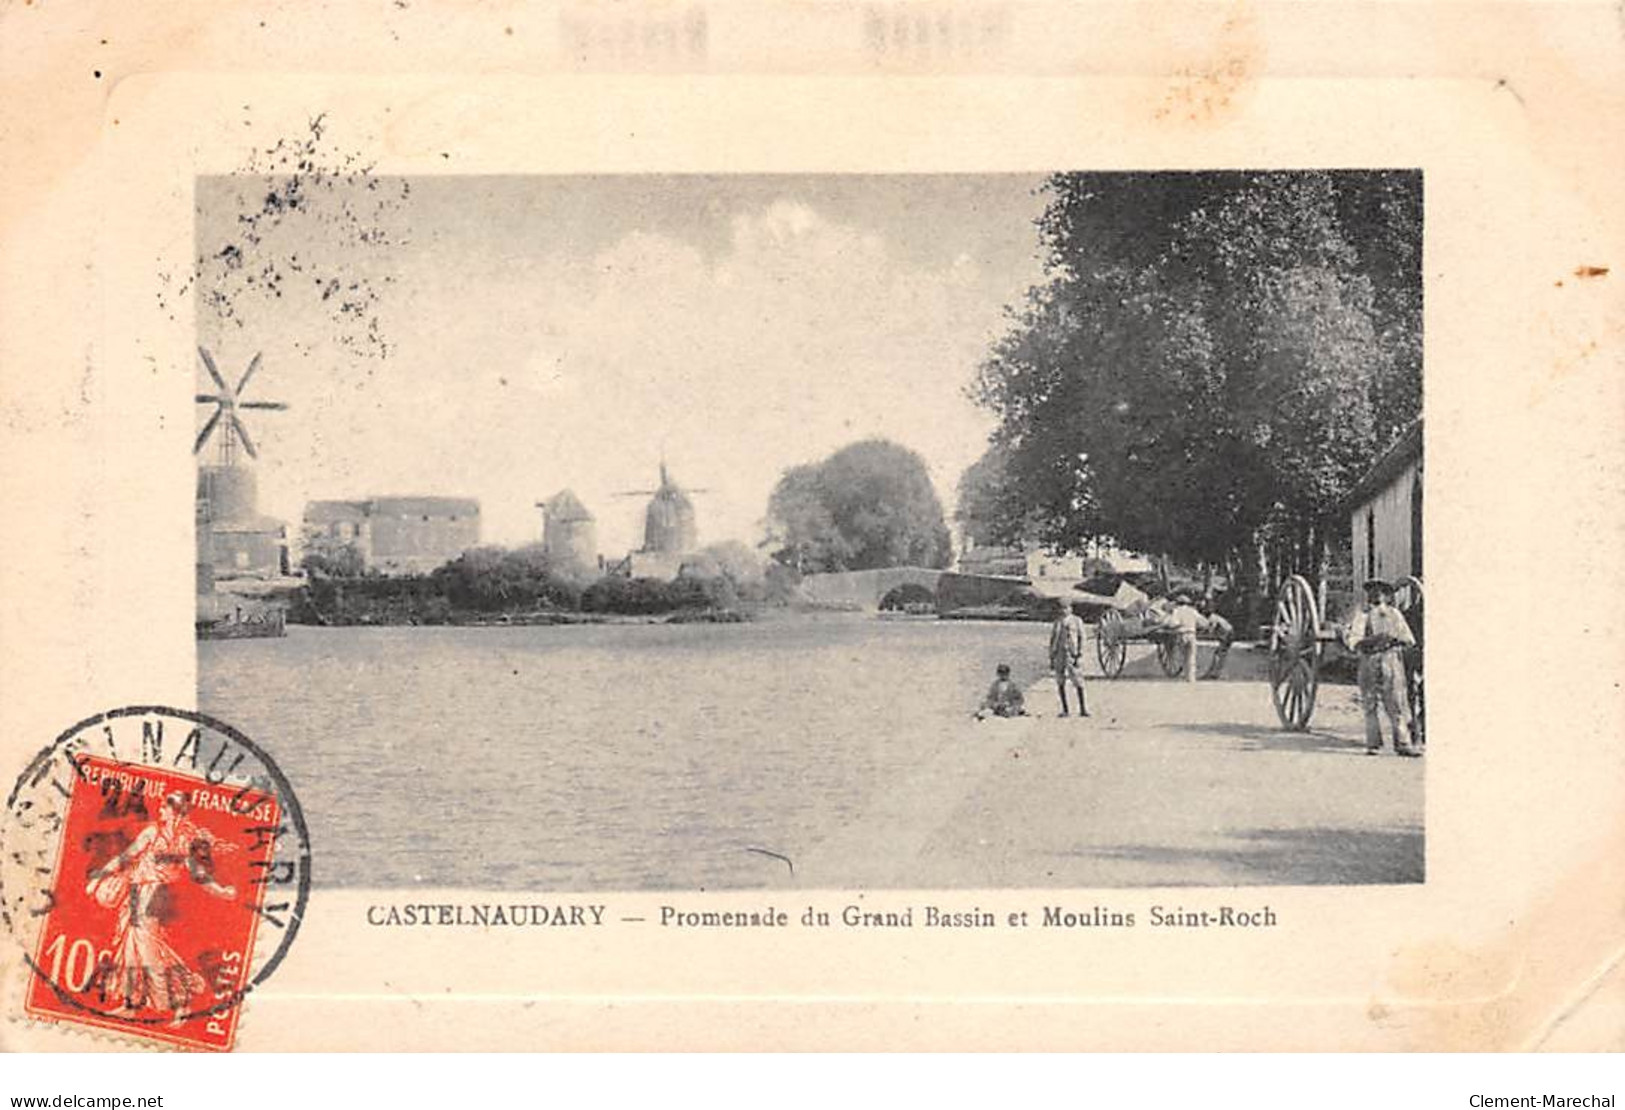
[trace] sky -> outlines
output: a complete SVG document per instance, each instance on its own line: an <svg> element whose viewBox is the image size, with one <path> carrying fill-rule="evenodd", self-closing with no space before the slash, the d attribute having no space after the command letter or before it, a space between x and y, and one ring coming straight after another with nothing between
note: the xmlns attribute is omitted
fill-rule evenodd
<svg viewBox="0 0 1625 1110"><path fill-rule="evenodd" d="M1037 176L631 176L414 177L404 199L366 209L362 223L382 231L382 246L349 243L350 225L320 216L337 194L315 196L313 217L286 218L249 251L248 269L267 258L283 272L285 296L240 296L228 322L199 305L198 337L233 383L256 352L264 363L242 398L288 402L288 412L244 412L259 452L260 511L284 519L295 537L306 500L416 494L475 497L482 503L482 541L514 546L540 538L539 501L570 487L597 517L600 549L613 557L639 546L645 498L616 493L654 488L663 454L676 481L694 490L701 542L759 540L770 490L787 467L819 460L852 441L882 435L921 454L947 511L961 471L982 453L993 421L964 395L979 363L1041 272L1033 223L1044 207ZM303 278L340 269L377 289L376 317L389 351L383 357L341 342L343 327ZM214 253L265 194L262 179L200 178L197 191L199 252ZM199 390L214 391L199 365Z"/></svg>

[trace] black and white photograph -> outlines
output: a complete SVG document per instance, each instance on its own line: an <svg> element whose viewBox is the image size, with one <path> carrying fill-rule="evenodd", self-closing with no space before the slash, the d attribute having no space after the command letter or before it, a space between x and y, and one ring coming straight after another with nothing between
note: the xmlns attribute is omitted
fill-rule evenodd
<svg viewBox="0 0 1625 1110"><path fill-rule="evenodd" d="M1425 882L1422 172L1404 167L1024 174L387 175L343 154L320 117L237 172L196 180L196 270L170 291L178 313L195 312L198 708L256 735L273 736L321 846L317 887L658 891L1326 886Z"/></svg>

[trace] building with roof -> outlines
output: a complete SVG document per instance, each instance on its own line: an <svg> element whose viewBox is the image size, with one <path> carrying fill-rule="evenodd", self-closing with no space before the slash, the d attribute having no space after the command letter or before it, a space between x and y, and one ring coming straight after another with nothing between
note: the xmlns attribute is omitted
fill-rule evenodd
<svg viewBox="0 0 1625 1110"><path fill-rule="evenodd" d="M1357 581L1378 578L1392 580L1409 575L1421 578L1423 563L1423 429L1420 418L1412 423L1376 460L1346 498L1352 536L1353 570Z"/></svg>
<svg viewBox="0 0 1625 1110"><path fill-rule="evenodd" d="M984 545L965 546L959 555L955 569L959 574L1060 580L1074 582L1085 577L1085 557L1080 554L1051 552L1037 545Z"/></svg>
<svg viewBox="0 0 1625 1110"><path fill-rule="evenodd" d="M258 512L255 471L239 465L204 465L199 467L196 497L196 524L199 591L205 582L234 578L272 578L288 572L287 529L282 521Z"/></svg>
<svg viewBox="0 0 1625 1110"><path fill-rule="evenodd" d="M544 512L543 533L543 546L549 558L556 566L594 571L599 565L595 518L572 490L566 489L538 505Z"/></svg>
<svg viewBox="0 0 1625 1110"><path fill-rule="evenodd" d="M305 552L330 555L345 548L354 549L366 569L388 574L428 573L480 543L480 507L477 499L411 496L407 497L376 497L359 501L313 501L307 504L303 518Z"/></svg>

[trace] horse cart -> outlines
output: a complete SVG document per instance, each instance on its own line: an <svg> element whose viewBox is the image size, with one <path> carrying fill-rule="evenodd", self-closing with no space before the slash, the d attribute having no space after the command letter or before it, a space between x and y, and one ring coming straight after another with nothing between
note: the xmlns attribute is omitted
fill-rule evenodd
<svg viewBox="0 0 1625 1110"><path fill-rule="evenodd" d="M1283 584L1277 598L1274 622L1268 629L1269 675L1273 704L1283 728L1293 731L1306 731L1314 711L1327 644L1341 643L1345 626L1324 623L1314 592L1304 578L1293 574ZM1407 685L1413 726L1418 743L1423 739L1424 715L1422 680L1423 592L1421 580L1411 575L1395 580L1395 606L1402 612L1416 639L1416 648L1406 652Z"/></svg>
<svg viewBox="0 0 1625 1110"><path fill-rule="evenodd" d="M1180 640L1180 631L1159 622L1128 617L1118 608L1107 608L1100 615L1096 629L1097 658L1103 674L1109 678L1116 678L1124 668L1129 644L1148 643L1155 645L1156 655L1163 672L1171 678L1180 677L1186 665L1186 652ZM1220 638L1199 633L1198 642L1224 643Z"/></svg>

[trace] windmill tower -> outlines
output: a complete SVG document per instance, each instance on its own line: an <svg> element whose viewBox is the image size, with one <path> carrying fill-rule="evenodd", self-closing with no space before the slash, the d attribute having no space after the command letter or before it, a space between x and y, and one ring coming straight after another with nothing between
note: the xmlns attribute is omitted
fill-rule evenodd
<svg viewBox="0 0 1625 1110"><path fill-rule="evenodd" d="M280 522L258 515L255 472L239 460L239 448L251 459L258 459L258 451L240 415L240 410L285 411L287 404L268 401L243 401L241 397L262 363L257 353L234 388L223 376L209 352L201 347L197 349L205 369L217 388L216 394L197 393L196 403L216 406L194 442L194 454L198 456L218 429L216 461L199 465L197 492L197 518L201 563L206 556L216 574L233 571L276 574L284 551L285 528Z"/></svg>
<svg viewBox="0 0 1625 1110"><path fill-rule="evenodd" d="M662 459L659 466L660 484L655 490L620 491L614 496L649 496L650 500L645 511L644 541L641 552L668 556L680 556L690 553L698 546L697 517L690 493L707 493L704 489L685 490L671 478L666 462Z"/></svg>
<svg viewBox="0 0 1625 1110"><path fill-rule="evenodd" d="M536 503L544 513L543 544L547 555L556 564L584 570L594 569L598 564L595 517L571 490L565 489L547 501Z"/></svg>
<svg viewBox="0 0 1625 1110"><path fill-rule="evenodd" d="M663 456L659 468L660 481L657 489L621 491L614 496L650 497L644 515L643 547L628 555L622 566L624 572L636 577L673 578L680 572L684 559L698 548L697 516L690 494L703 494L709 490L681 488L672 478Z"/></svg>

